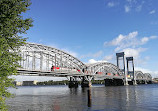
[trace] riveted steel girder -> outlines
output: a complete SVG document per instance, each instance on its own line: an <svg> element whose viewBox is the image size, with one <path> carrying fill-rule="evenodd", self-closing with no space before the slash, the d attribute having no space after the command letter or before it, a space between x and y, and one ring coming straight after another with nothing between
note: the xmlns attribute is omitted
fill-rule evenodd
<svg viewBox="0 0 158 111"><path fill-rule="evenodd" d="M20 47L21 53L20 51L20 55L23 55L23 59L25 59L21 62L23 62L22 67L25 69L29 69L28 64L32 63L32 70L50 70L52 65L58 67L62 67L70 69L75 69L80 70L80 73L83 73L82 70L83 69L87 66L86 65L75 57L65 52L58 49L43 45L34 43L26 43L26 44ZM28 61L29 59L29 63ZM27 63L27 67L26 65ZM38 67L39 66L41 67Z"/></svg>
<svg viewBox="0 0 158 111"><path fill-rule="evenodd" d="M98 63L88 64L87 65L87 70L93 73L94 74L96 74L96 72L102 71L106 73L108 73L117 74L122 76L123 74L123 72L115 65L111 63L105 62L96 62Z"/></svg>

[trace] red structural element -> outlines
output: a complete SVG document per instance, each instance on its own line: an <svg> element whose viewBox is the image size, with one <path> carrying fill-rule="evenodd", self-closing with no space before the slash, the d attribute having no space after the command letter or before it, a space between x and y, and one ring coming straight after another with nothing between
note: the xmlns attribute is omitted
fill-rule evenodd
<svg viewBox="0 0 158 111"><path fill-rule="evenodd" d="M69 70L81 72L79 69L75 69L75 68L72 69L59 67L52 66L51 69L51 71L57 70L61 69L67 71L65 70Z"/></svg>
<svg viewBox="0 0 158 111"><path fill-rule="evenodd" d="M104 73L102 72L96 72L96 74L100 74L99 75Z"/></svg>
<svg viewBox="0 0 158 111"><path fill-rule="evenodd" d="M52 66L51 69L51 71L54 71L54 69L60 69L60 67L58 67Z"/></svg>
<svg viewBox="0 0 158 111"><path fill-rule="evenodd" d="M115 76L118 76L118 74L115 74Z"/></svg>
<svg viewBox="0 0 158 111"><path fill-rule="evenodd" d="M81 72L79 71L81 70L77 69L78 72Z"/></svg>
<svg viewBox="0 0 158 111"><path fill-rule="evenodd" d="M110 76L111 74L112 73L108 73L106 74Z"/></svg>

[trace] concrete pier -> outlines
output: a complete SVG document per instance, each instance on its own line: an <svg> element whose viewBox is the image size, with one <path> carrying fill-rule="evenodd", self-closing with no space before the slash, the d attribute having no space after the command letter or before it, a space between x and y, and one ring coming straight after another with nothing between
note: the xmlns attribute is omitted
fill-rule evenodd
<svg viewBox="0 0 158 111"><path fill-rule="evenodd" d="M82 88L87 87L91 87L92 85L91 81L85 81L87 80L81 82L81 86Z"/></svg>
<svg viewBox="0 0 158 111"><path fill-rule="evenodd" d="M70 80L68 86L70 88L77 88L78 86L78 82L76 78L72 77L70 77Z"/></svg>
<svg viewBox="0 0 158 111"><path fill-rule="evenodd" d="M77 88L78 86L78 81L69 81L68 87L71 88Z"/></svg>

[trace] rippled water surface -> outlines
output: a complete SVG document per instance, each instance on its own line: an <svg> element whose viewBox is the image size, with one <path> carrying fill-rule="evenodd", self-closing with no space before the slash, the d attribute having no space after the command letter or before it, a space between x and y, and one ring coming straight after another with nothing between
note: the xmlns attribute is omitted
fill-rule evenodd
<svg viewBox="0 0 158 111"><path fill-rule="evenodd" d="M9 111L112 111L158 111L158 84L147 84L149 85L126 86L122 86L106 87L103 85L93 85L90 89L86 88L82 89L81 87L74 89L76 88L68 88L68 86L26 86L18 87L18 89L10 89L11 92L15 94L15 97L7 100L7 103L10 107ZM87 89L88 90L89 89L91 94L89 101L90 100L88 103Z"/></svg>

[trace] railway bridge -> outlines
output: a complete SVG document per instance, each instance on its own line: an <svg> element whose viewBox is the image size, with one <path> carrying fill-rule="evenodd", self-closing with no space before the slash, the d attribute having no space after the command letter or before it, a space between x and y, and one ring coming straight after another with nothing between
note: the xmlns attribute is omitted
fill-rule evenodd
<svg viewBox="0 0 158 111"><path fill-rule="evenodd" d="M22 58L22 60L18 63L23 67L18 69L18 73L21 75L36 76L49 76L66 77L69 81L69 87L78 87L78 81L81 81L81 86L84 87L89 87L91 84L91 80L96 78L98 79L105 80L105 84L106 86L115 85L125 85L129 83L136 84L143 84L151 83L152 79L151 75L148 73L143 73L140 71L134 71L134 64L133 67L133 71L130 72L129 70L125 71L124 54L125 53L118 53L116 54L117 58L117 65L111 64L113 63L104 62L100 62L92 64L86 64L81 61L75 57L65 52L58 49L43 45L34 43L26 43L26 44L20 47L21 52L20 50L19 54ZM124 69L119 68L119 63L120 57L123 57ZM126 58L128 62L134 59L130 59Z"/></svg>

